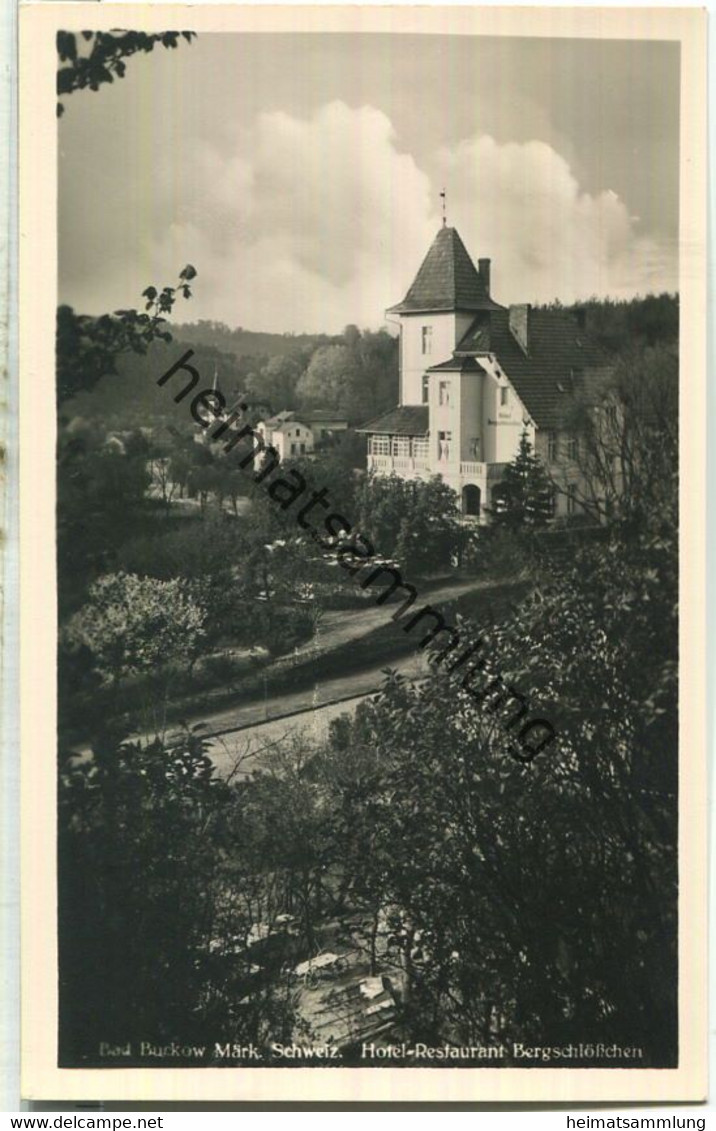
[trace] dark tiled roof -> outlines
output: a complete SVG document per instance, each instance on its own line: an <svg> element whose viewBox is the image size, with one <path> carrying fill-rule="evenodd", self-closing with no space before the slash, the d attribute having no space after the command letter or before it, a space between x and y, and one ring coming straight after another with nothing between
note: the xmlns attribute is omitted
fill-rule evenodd
<svg viewBox="0 0 716 1131"><path fill-rule="evenodd" d="M291 410L283 410L266 420L265 423L268 427L278 428L282 424L298 420L296 414Z"/></svg>
<svg viewBox="0 0 716 1131"><path fill-rule="evenodd" d="M473 353L477 354L490 352L490 343L491 317L488 311L478 314L457 347L456 353Z"/></svg>
<svg viewBox="0 0 716 1131"><path fill-rule="evenodd" d="M610 366L607 357L570 314L535 309L529 310L528 353L524 353L509 328L509 311L502 308L487 315L478 315L456 349L456 356L492 352L538 427L557 428L569 401L569 394L578 391L589 378L587 371Z"/></svg>
<svg viewBox="0 0 716 1131"><path fill-rule="evenodd" d="M443 226L437 234L416 276L403 301L389 309L394 313L407 312L469 311L485 309L501 309L490 298L483 280L474 265L456 229Z"/></svg>
<svg viewBox="0 0 716 1131"><path fill-rule="evenodd" d="M316 410L301 411L300 415L302 419L310 423L311 421L322 422L330 421L340 423L347 423L347 420L338 413L322 409L314 409Z"/></svg>
<svg viewBox="0 0 716 1131"><path fill-rule="evenodd" d="M397 435L427 435L429 428L429 413L427 405L412 405L408 406L399 406L389 411L378 418L355 430L361 433L373 433Z"/></svg>
<svg viewBox="0 0 716 1131"><path fill-rule="evenodd" d="M456 356L444 362L430 367L427 372L483 372L482 367L476 362L472 356Z"/></svg>

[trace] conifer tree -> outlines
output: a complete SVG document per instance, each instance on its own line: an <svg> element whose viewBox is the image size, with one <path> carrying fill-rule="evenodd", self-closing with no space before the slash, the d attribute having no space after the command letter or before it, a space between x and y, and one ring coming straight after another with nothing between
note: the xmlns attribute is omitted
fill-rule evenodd
<svg viewBox="0 0 716 1131"><path fill-rule="evenodd" d="M526 430L522 432L518 453L512 462L505 469L502 480L493 492L493 504L490 512L494 525L512 529L544 526L552 516L552 487L540 459L535 455Z"/></svg>

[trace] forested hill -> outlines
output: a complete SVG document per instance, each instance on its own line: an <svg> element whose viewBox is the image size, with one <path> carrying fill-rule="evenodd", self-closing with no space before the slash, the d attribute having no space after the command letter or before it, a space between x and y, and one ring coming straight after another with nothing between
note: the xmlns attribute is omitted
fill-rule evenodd
<svg viewBox="0 0 716 1131"><path fill-rule="evenodd" d="M222 352L232 354L237 358L263 356L268 357L288 355L306 351L310 353L320 345L336 340L334 336L323 334L272 333L247 330L242 327L231 328L222 322L203 319L195 322L172 323L171 332L177 339L215 348Z"/></svg>
<svg viewBox="0 0 716 1131"><path fill-rule="evenodd" d="M361 424L394 406L398 398L398 340L385 331L362 331L351 325L339 336L269 335L228 330L220 324L206 323L173 325L171 342L154 341L143 355L127 352L116 358L117 375L103 377L91 391L81 393L63 406L65 414L101 419L113 427L150 426L176 419L176 408L156 380L190 349L194 352L190 362L209 386L216 374L218 386L229 400L247 393L269 405L272 410L327 408L346 418L351 425ZM251 352L237 352L203 339L212 337L211 325L221 327L215 342L224 342L240 333L235 342L253 343ZM260 341L267 347L263 352L257 347Z"/></svg>
<svg viewBox="0 0 716 1131"><path fill-rule="evenodd" d="M679 295L664 292L630 299L593 298L571 306L564 306L557 301L543 306L545 310L560 310L574 313L580 310L586 315L586 329L609 353L622 354L631 348L675 344L679 339Z"/></svg>
<svg viewBox="0 0 716 1131"><path fill-rule="evenodd" d="M117 358L117 375L104 377L93 389L64 404L65 413L99 418L114 427L135 427L167 422L177 416L163 389L158 388L155 381L190 348L194 354L191 361L209 385L216 373L219 386L228 398L249 392L269 405L272 410L326 408L346 417L352 426L363 424L393 407L398 401L398 340L385 330L368 331L349 324L341 335L268 334L228 328L224 323L205 320L194 323L176 323L171 326L172 342L154 341L144 356L128 352ZM636 349L661 345L673 347L678 342L679 304L677 295L662 294L623 300L593 298L572 308L555 302L542 309L586 312L586 328L610 354L623 356Z"/></svg>

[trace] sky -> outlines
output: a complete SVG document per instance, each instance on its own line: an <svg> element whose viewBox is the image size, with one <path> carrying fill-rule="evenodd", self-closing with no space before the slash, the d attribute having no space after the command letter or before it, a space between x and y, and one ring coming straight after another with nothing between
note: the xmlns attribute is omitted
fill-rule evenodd
<svg viewBox="0 0 716 1131"><path fill-rule="evenodd" d="M123 80L70 95L59 123L59 299L88 314L136 305L146 285L170 285L187 262L198 270L191 302L177 308L177 320L213 319L250 330L335 333L349 323L375 328L385 323L384 309L402 299L441 223L441 189L446 191L448 225L456 227L473 259L492 258L492 295L500 302L570 302L593 295L623 297L678 288L679 46L664 42L354 34L202 34L192 44L129 59Z"/></svg>

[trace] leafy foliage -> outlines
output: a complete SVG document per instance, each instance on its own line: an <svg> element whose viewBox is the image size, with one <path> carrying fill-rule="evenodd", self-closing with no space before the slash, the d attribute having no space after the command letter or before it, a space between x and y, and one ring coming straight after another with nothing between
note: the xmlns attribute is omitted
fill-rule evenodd
<svg viewBox="0 0 716 1131"><path fill-rule="evenodd" d="M101 85L113 82L115 77L122 78L126 71L125 59L139 52L152 52L156 44L173 49L177 47L181 38L190 43L197 35L189 31L178 32L170 31L154 34L133 31L106 33L85 30L79 36L67 31L59 31L57 35L57 48L60 65L57 75L57 95L63 97L77 90L88 88L96 92ZM57 110L58 117L64 113L64 104L58 101Z"/></svg>
<svg viewBox="0 0 716 1131"><path fill-rule="evenodd" d="M355 424L362 423L393 406L397 392L397 341L384 331L373 333L366 331L362 334L356 327L350 326L345 329L342 343L321 346L314 352L306 369L296 385L296 400L299 407L317 407L333 409L345 415L349 422Z"/></svg>
<svg viewBox="0 0 716 1131"><path fill-rule="evenodd" d="M72 645L89 648L103 682L113 682L132 675L153 671L172 662L188 663L196 653L204 632L206 614L185 581L177 578L167 581L138 577L132 574L118 573L100 578L90 587L88 603L69 621L66 632L67 640Z"/></svg>
<svg viewBox="0 0 716 1131"><path fill-rule="evenodd" d="M676 655L675 578L649 577L640 551L616 539L605 557L601 548L587 551L574 568L557 577L497 627L480 629L486 668L472 684L478 700L440 668L422 686L408 686L398 676L388 680L381 697L361 710L340 739L341 750L373 752L373 777L358 814L350 810L351 833L344 827L351 890L370 884L370 902L391 909L406 945L404 960L410 985L408 1022L411 1038L431 1042L521 1041L556 1044L589 1039L643 1046L647 1064L676 1062L676 688L671 676ZM492 695L478 695L496 675L529 694L531 711L553 721L559 737L530 767L511 759L503 721L518 704L495 707ZM652 545L646 550L667 568L668 550ZM478 635L462 624L466 646ZM648 688L660 687L658 708ZM630 599L625 634L625 593Z"/></svg>
<svg viewBox="0 0 716 1131"><path fill-rule="evenodd" d="M59 592L61 619L84 598L87 584L100 573L110 568L119 546L152 519L146 496L150 480L140 438L130 435L123 441L107 434L105 429L79 416L59 428L57 475L57 539Z"/></svg>
<svg viewBox="0 0 716 1131"><path fill-rule="evenodd" d="M585 390L574 399L566 419L567 428L579 439L576 462L581 475L575 489L580 503L587 512L595 517L641 525L657 517L673 527L676 523L679 422L679 369L677 348L671 344L626 351L606 381L600 383L598 390Z"/></svg>
<svg viewBox="0 0 716 1131"><path fill-rule="evenodd" d="M152 285L144 290L143 296L146 300L144 311L120 310L98 317L78 315L68 306L58 307L56 349L57 397L60 403L82 391L92 389L103 376L117 374L116 364L118 355L129 352L143 355L154 340L171 341L171 333L164 327L167 321L165 315L171 311L180 294L186 299L192 296L190 284L197 274L193 265L187 265L181 272L176 286L166 286L160 291Z"/></svg>
<svg viewBox="0 0 716 1131"><path fill-rule="evenodd" d="M133 1041L135 1057L141 1041L207 1043L210 1053L218 1034L237 1040L288 1037L292 1014L291 994L257 981L247 944L256 904L252 906L250 881L245 879L240 849L248 828L229 784L217 777L202 739L187 732L177 744L112 742L109 738L96 747L90 760L64 759L59 780L59 843L60 1053L63 1064L97 1063L100 1041L123 1046ZM233 836L239 848L227 862ZM253 1009L241 1002L251 992Z"/></svg>
<svg viewBox="0 0 716 1131"><path fill-rule="evenodd" d="M290 1039L298 1024L287 970L335 937L364 953L374 971L389 969L406 988L400 1022L409 1039L462 1044L603 1042L642 1046L645 1067L676 1064L678 525L674 350L660 343L625 353L610 391L617 412L591 433L585 416L578 451L600 498L610 491L611 443L628 456L625 501L604 509L604 538L569 543L566 563L530 554L531 595L509 614L459 624L464 647L483 639L472 683L440 666L413 685L389 672L381 694L335 724L323 750L302 739L251 759L252 775L219 783L201 741L190 734L171 747L97 740L91 758L62 760L60 790L60 929L62 1050L67 1064L91 1060L100 1040L157 1039ZM302 501L284 510L246 475L250 520L230 517L230 463L184 436L111 435L86 420L70 424L61 434L60 511L68 563L70 537L82 538L83 505L93 532L91 566L104 574L71 624L73 676L86 690L99 679L133 678L164 661L185 663L225 631L262 643L275 655L307 637L321 606L305 599L319 573L332 573L310 537L296 528L296 513L314 490L329 487L331 505L412 576L443 570L460 558L464 534L456 495L439 479L424 483L356 476L346 453L335 449L324 462L290 461L276 475L301 474L309 487ZM513 568L525 525L543 541L545 474L525 442L506 481L512 485L487 550L492 572ZM279 396L336 397L336 404L357 405L366 335L348 327L331 358L349 379L341 384L325 354L301 389L312 353L271 367ZM178 491L204 493L204 516L177 530L159 505L163 526L123 527L124 512L147 513L147 462L160 460ZM529 696L527 714L549 719L558 737L528 766L509 756L517 729L504 726L519 704L503 694L511 686ZM272 935L262 951L248 940L257 922ZM296 920L294 936L276 930L286 914ZM100 510L111 516L102 551ZM124 361L144 363L130 347Z"/></svg>
<svg viewBox="0 0 716 1131"><path fill-rule="evenodd" d="M405 480L395 475L387 477L369 475L362 478L356 494L357 528L372 542L378 556L394 559L418 575L446 570L458 559L465 539L465 531L460 522L460 509L457 495L438 475L428 480Z"/></svg>

